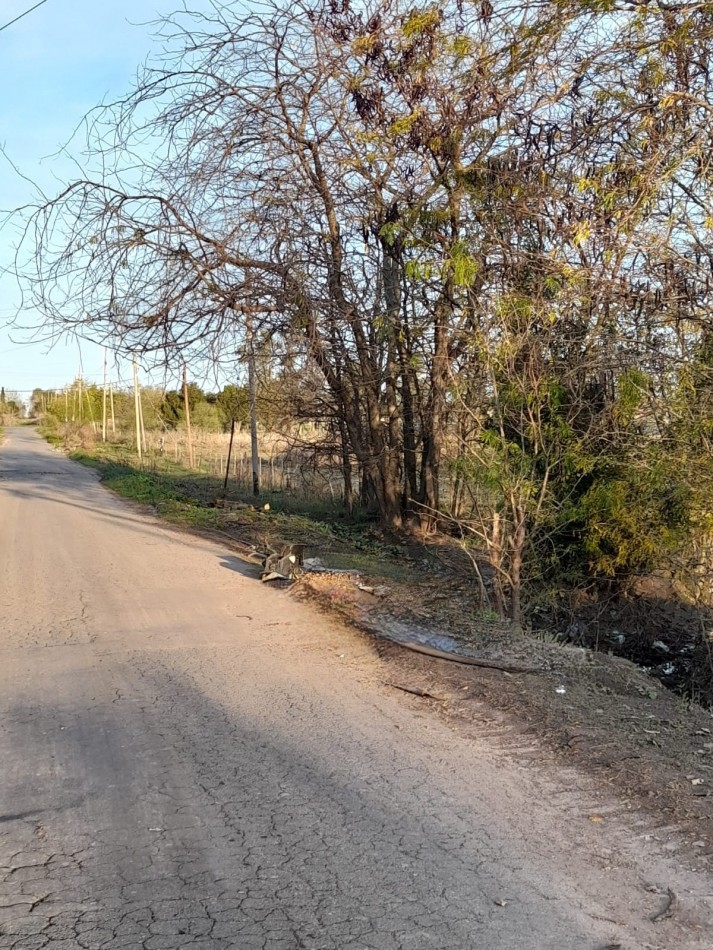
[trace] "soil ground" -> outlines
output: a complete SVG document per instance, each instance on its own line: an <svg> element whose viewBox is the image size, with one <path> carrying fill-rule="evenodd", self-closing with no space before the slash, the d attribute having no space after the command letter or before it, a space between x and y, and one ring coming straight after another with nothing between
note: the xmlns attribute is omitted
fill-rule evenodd
<svg viewBox="0 0 713 950"><path fill-rule="evenodd" d="M278 548L283 543L305 543L307 557L319 557L331 572L303 574L292 586L294 594L337 614L370 637L393 672L394 688L403 693L404 700L448 718L464 730L477 720L481 736L484 723L519 754L541 757L546 751L560 762L588 770L597 782L624 796L630 810L643 809L658 818L663 838L674 829L681 832L697 865L713 865L713 712L672 692L633 662L605 651L565 644L548 632L526 633L483 612L462 552L446 539L427 539L422 543L395 543L372 528L328 525L306 513L253 504L240 495L215 505L221 487L215 479L191 479L180 473L169 482L84 452L74 456L98 469L106 484L164 519L202 535L220 538L240 559L256 564L254 553ZM463 665L412 652L393 641L414 641L504 665L534 667L538 672L520 673ZM649 612L653 639L670 622L669 607ZM609 628L616 629L623 612L610 611ZM375 588L381 597L359 588Z"/></svg>
<svg viewBox="0 0 713 950"><path fill-rule="evenodd" d="M307 556L318 557L335 572L305 573L291 585L294 593L341 617L375 641L379 654L393 669L394 688L406 687L408 701L455 721L464 729L477 720L481 736L484 716L505 745L533 744L525 754L540 757L543 744L558 761L587 769L598 782L623 795L632 811L641 808L658 817L664 838L675 827L687 841L697 865L713 864L713 713L679 696L632 662L612 654L564 644L544 633L529 634L481 612L473 584L452 563L459 555L443 546L404 546L380 562L375 572L371 556L350 549L349 543L309 536L303 525L298 533L278 516L246 509L229 514L218 535L250 562L249 551L307 539ZM504 665L535 667L539 672L519 673L463 665L413 652L394 641L428 644ZM360 588L377 589L379 597Z"/></svg>
<svg viewBox="0 0 713 950"><path fill-rule="evenodd" d="M436 621L452 632L455 625L446 626L434 596L442 592L442 584L424 581L417 585L396 582L382 601L360 591L348 575L306 575L299 582L298 590L377 638L380 655L393 666L395 683L430 695L411 699L466 725L473 720L481 721L485 709L492 713L492 728L506 743L541 740L558 760L589 770L601 782L624 795L631 809L642 808L659 816L662 825L678 825L701 863L713 860L713 717L710 712L675 695L631 662L615 656L527 636L502 623L473 620L460 626L467 629L467 653L490 661L538 668L538 673L512 673L496 669L468 666L417 654L388 640L413 638L413 631L432 630ZM357 582L369 587L370 578L360 577ZM542 754L538 743L531 754Z"/></svg>

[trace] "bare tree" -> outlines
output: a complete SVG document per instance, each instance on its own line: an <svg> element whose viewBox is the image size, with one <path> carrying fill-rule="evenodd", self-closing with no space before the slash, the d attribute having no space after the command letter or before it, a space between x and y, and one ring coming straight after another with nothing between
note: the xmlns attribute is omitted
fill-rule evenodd
<svg viewBox="0 0 713 950"><path fill-rule="evenodd" d="M28 223L30 293L57 330L71 329L136 351L229 360L244 332L246 312L255 316L255 332L287 337L322 375L341 443L346 477L353 456L362 474L363 493L393 529L412 517L434 519L441 508L442 459L456 433L467 432L463 453L483 459L483 440L490 440L489 459L522 457L501 482L486 538L493 551L510 551L507 588L518 599L527 542L574 441L588 460L615 441L619 380L634 366L649 377L661 405L681 363L695 350L708 315L710 264L704 232L709 220L710 87L707 65L713 26L705 5L567 3L515 0L477 4L446 0L419 8L398 0L358 6L334 0L299 0L288 7L272 2L247 15L235 3L215 4L209 14L185 11L163 22L165 58L144 71L130 95L92 117L87 130L101 173L73 183L56 199L37 208ZM574 489L560 478L561 506Z"/></svg>

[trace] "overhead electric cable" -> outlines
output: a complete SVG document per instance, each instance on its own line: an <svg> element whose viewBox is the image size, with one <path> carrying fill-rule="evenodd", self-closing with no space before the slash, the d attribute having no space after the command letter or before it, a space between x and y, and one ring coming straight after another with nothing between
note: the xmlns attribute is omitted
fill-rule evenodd
<svg viewBox="0 0 713 950"><path fill-rule="evenodd" d="M39 0L39 2L0 27L0 32L5 30L37 9L47 2L47 0Z"/></svg>

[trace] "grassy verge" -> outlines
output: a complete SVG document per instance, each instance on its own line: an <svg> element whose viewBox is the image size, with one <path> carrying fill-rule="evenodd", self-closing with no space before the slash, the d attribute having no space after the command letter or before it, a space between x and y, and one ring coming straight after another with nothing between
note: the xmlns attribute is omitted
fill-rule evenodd
<svg viewBox="0 0 713 950"><path fill-rule="evenodd" d="M331 567L358 570L368 574L397 579L409 573L410 559L404 546L391 543L381 535L375 525L364 517L349 518L342 507L323 501L311 501L277 492L265 492L258 499L232 486L224 493L222 479L188 470L164 457L148 458L141 465L131 450L125 446L108 443L69 451L69 457L97 471L103 484L122 497L134 502L151 506L158 516L169 522L194 529L219 530L243 542L261 549L287 543L304 543L309 556L322 556ZM63 445L62 437L50 430L41 431L50 444ZM215 506L218 499L225 501L229 507Z"/></svg>
<svg viewBox="0 0 713 950"><path fill-rule="evenodd" d="M51 445L55 447L64 447L64 441L61 435L54 429L50 427L39 425L37 428L38 433Z"/></svg>

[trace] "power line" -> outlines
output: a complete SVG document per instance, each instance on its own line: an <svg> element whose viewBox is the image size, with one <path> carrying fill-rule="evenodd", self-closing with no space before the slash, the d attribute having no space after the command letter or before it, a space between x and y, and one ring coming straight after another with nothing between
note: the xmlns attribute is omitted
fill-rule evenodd
<svg viewBox="0 0 713 950"><path fill-rule="evenodd" d="M39 2L0 27L0 32L5 30L37 9L47 2L47 0L39 0Z"/></svg>

